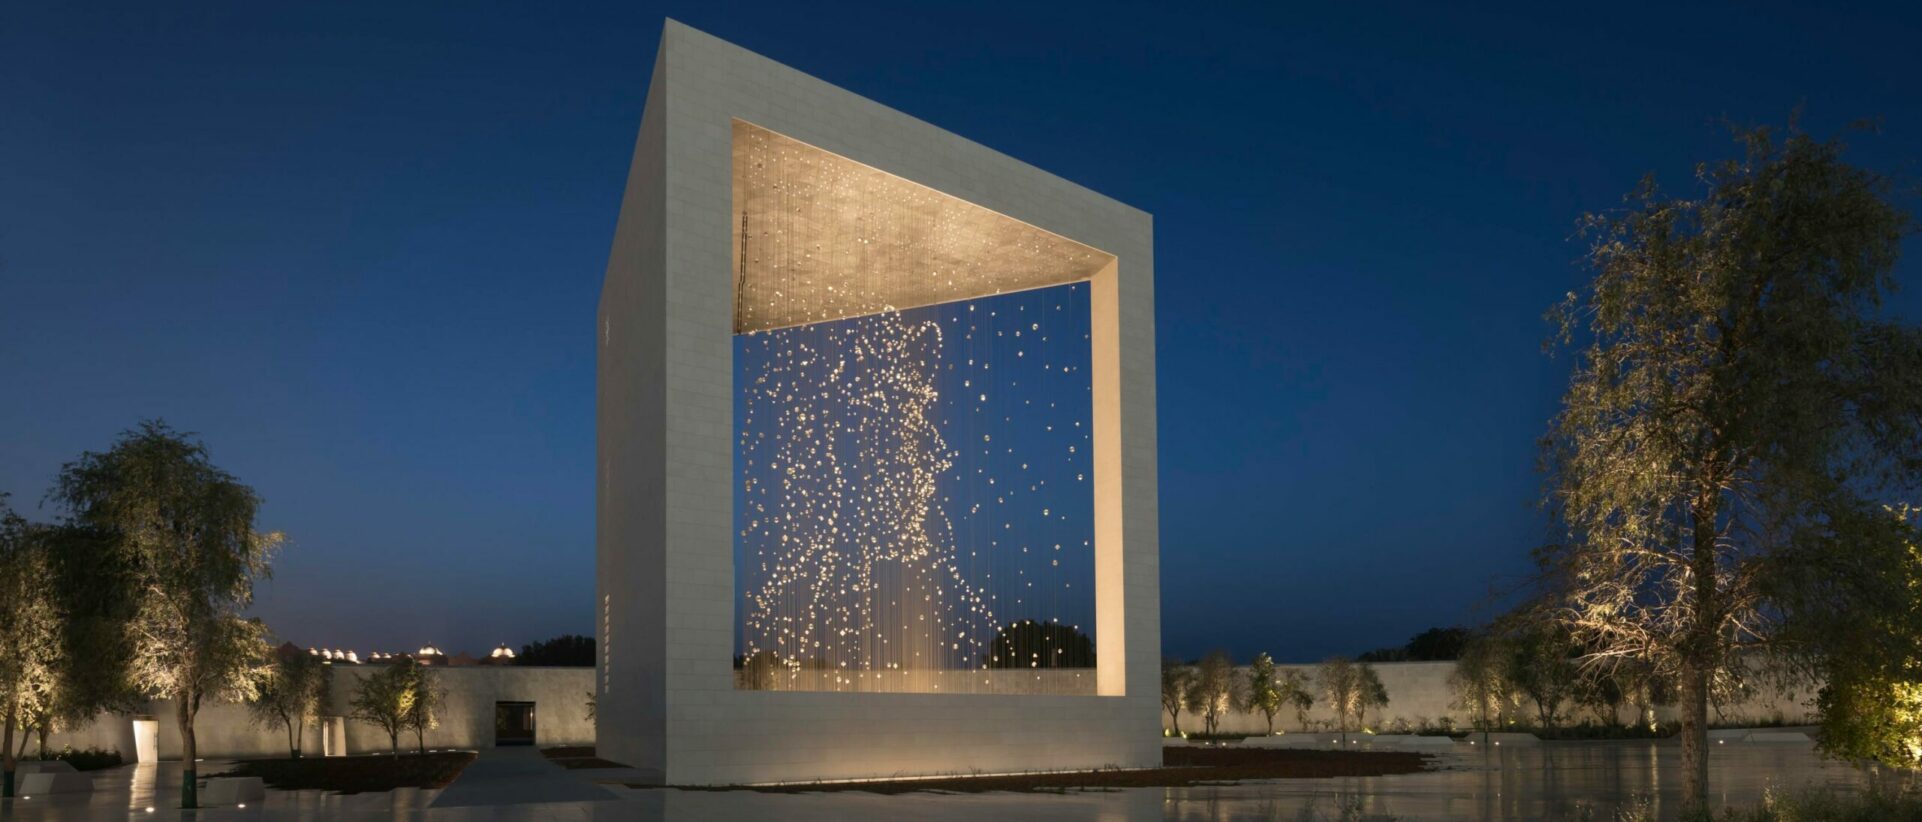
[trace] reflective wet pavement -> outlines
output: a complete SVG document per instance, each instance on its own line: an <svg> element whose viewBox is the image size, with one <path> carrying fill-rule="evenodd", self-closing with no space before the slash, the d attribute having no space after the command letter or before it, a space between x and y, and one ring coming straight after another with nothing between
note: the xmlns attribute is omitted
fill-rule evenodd
<svg viewBox="0 0 1922 822"><path fill-rule="evenodd" d="M1504 819L1612 818L1619 808L1643 806L1657 818L1672 818L1678 809L1679 747L1671 742L1564 742L1486 751L1465 746L1440 754L1440 771L1384 777L1290 780L1182 789L1135 789L1067 794L878 795L855 793L785 795L625 788L619 771L565 771L520 752L484 752L482 760L449 790L339 796L310 791L271 792L263 807L200 810L187 818L283 820L355 819L510 820L833 820L846 819L1134 821L1167 819L1194 822L1331 818L1384 818L1465 820ZM1915 780L1917 775L1859 769L1822 759L1808 743L1717 745L1711 759L1713 801L1720 805L1753 806L1769 791L1818 786L1857 791L1876 778ZM166 763L96 773L96 792L90 797L44 797L6 802L0 820L170 819L184 816L177 810L179 766ZM220 763L203 763L201 772L218 772Z"/></svg>

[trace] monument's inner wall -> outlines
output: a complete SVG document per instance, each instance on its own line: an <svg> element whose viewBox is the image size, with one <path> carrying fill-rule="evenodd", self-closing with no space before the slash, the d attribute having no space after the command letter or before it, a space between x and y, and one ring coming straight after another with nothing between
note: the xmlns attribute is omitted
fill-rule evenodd
<svg viewBox="0 0 1922 822"><path fill-rule="evenodd" d="M1113 257L1004 216L737 120L733 129L736 238L735 447L736 688L752 690L1092 694L1096 691L1089 275Z"/></svg>

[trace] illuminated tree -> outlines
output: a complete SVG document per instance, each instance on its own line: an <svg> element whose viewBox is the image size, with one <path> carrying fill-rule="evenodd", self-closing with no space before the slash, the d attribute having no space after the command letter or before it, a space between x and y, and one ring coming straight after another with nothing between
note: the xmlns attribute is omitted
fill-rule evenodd
<svg viewBox="0 0 1922 822"><path fill-rule="evenodd" d="M1212 735L1217 732L1220 717L1236 706L1238 690L1232 662L1224 651L1214 651L1203 657L1193 669L1193 675L1189 682L1185 701L1191 713L1198 714L1203 718L1207 734Z"/></svg>
<svg viewBox="0 0 1922 822"><path fill-rule="evenodd" d="M45 734L56 729L70 732L85 726L102 714L132 712L141 700L130 679L129 664L136 650L131 627L137 609L131 561L111 537L93 528L70 524L34 526L45 544L53 581L53 594L61 619L60 630L62 649L56 677L57 685L45 722L38 726L44 758Z"/></svg>
<svg viewBox="0 0 1922 822"><path fill-rule="evenodd" d="M1331 711L1335 714L1342 744L1346 744L1351 718L1357 723L1364 708L1364 700L1367 686L1363 679L1360 666L1346 657L1333 657L1321 662L1317 669L1316 679Z"/></svg>
<svg viewBox="0 0 1922 822"><path fill-rule="evenodd" d="M438 671L431 666L419 664L410 659L400 665L392 666L408 672L412 695L405 714L405 725L416 733L418 753L425 754L424 735L426 730L437 729L439 714L444 706L446 691L439 681Z"/></svg>
<svg viewBox="0 0 1922 822"><path fill-rule="evenodd" d="M1282 697L1283 702L1294 710L1299 729L1304 731L1308 729L1307 713L1313 706L1315 699L1308 676L1299 670L1290 669L1282 673L1276 682Z"/></svg>
<svg viewBox="0 0 1922 822"><path fill-rule="evenodd" d="M1822 661L1823 683L1816 700L1823 723L1819 744L1827 753L1849 760L1879 762L1907 768L1922 767L1922 538L1913 526L1922 509L1898 506L1854 525L1861 531L1883 531L1882 537L1864 540L1848 551L1820 550L1790 560L1817 564L1793 576L1797 583L1776 592L1794 617L1785 631L1788 644L1811 649Z"/></svg>
<svg viewBox="0 0 1922 822"><path fill-rule="evenodd" d="M350 715L352 719L374 725L389 736L391 750L394 756L399 756L398 741L401 734L410 728L410 720L416 695L414 669L419 664L410 658L403 658L395 663L377 667L359 679L350 698Z"/></svg>
<svg viewBox="0 0 1922 822"><path fill-rule="evenodd" d="M1247 708L1260 713L1266 718L1268 735L1274 734L1274 717L1286 704L1285 696L1277 679L1276 667L1271 657L1265 653L1260 653L1252 660L1245 688Z"/></svg>
<svg viewBox="0 0 1922 822"><path fill-rule="evenodd" d="M43 542L28 523L13 512L0 493L0 712L4 712L4 735L0 742L4 768L0 783L0 795L12 797L17 762L13 739L22 717L49 710L60 658L59 615L52 594L52 577Z"/></svg>
<svg viewBox="0 0 1922 822"><path fill-rule="evenodd" d="M1457 706L1469 711L1474 727L1483 732L1485 745L1487 733L1498 719L1504 705L1510 699L1511 687L1507 679L1507 652L1500 638L1483 632L1465 644L1449 681Z"/></svg>
<svg viewBox="0 0 1922 822"><path fill-rule="evenodd" d="M1598 664L1577 672L1572 698L1576 704L1588 710L1601 725L1608 726L1620 725L1620 708L1629 701L1632 685L1623 674L1621 666L1609 664Z"/></svg>
<svg viewBox="0 0 1922 822"><path fill-rule="evenodd" d="M183 779L182 808L196 807L195 718L205 700L251 701L266 673L265 626L239 614L252 603L254 579L269 575L269 557L283 537L253 530L259 499L252 490L211 464L204 446L158 422L147 422L125 434L106 453L88 453L64 467L53 495L77 525L104 534L127 561L134 581L133 648L129 674L134 685L150 696L174 701L182 742Z"/></svg>
<svg viewBox="0 0 1922 822"><path fill-rule="evenodd" d="M1561 705L1572 698L1578 687L1577 650L1566 630L1557 624L1531 622L1513 631L1504 644L1506 678L1513 691L1527 697L1536 707L1537 720L1542 728L1553 729L1561 715Z"/></svg>
<svg viewBox="0 0 1922 822"><path fill-rule="evenodd" d="M1596 658L1641 658L1677 681L1680 693L1684 803L1700 808L1708 797L1706 737L1711 681L1740 647L1773 639L1773 616L1795 616L1774 606L1768 592L1793 583L1770 576L1883 553L1863 543L1886 535L1849 530L1887 502L1915 498L1922 465L1922 333L1878 318L1908 217L1890 204L1888 179L1843 163L1839 143L1816 141L1792 129L1784 140L1763 128L1740 135L1743 157L1699 167L1700 196L1671 199L1645 181L1620 211L1586 218L1592 284L1552 311L1565 345L1580 339L1576 370L1544 444L1549 506L1566 529L1566 539L1537 553L1560 593L1558 616ZM1826 557L1785 563L1798 553Z"/></svg>
<svg viewBox="0 0 1922 822"><path fill-rule="evenodd" d="M1190 686L1194 677L1194 668L1178 663L1164 662L1161 669L1161 702L1163 710L1168 713L1173 734L1177 736L1182 735L1179 725L1179 715L1184 706Z"/></svg>
<svg viewBox="0 0 1922 822"><path fill-rule="evenodd" d="M1359 663L1356 668L1358 683L1358 700L1354 705L1357 730L1365 728L1365 714L1370 709L1384 709L1389 703L1389 695L1375 668L1367 663Z"/></svg>
<svg viewBox="0 0 1922 822"><path fill-rule="evenodd" d="M320 708L325 703L330 679L328 667L318 656L297 652L277 653L268 677L262 684L257 698L248 704L250 716L257 725L282 727L286 730L291 758L300 758L305 727L318 720Z"/></svg>

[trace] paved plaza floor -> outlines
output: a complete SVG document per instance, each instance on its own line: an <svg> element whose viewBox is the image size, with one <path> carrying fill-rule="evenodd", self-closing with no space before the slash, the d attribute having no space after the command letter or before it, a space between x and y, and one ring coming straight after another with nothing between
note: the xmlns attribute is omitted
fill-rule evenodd
<svg viewBox="0 0 1922 822"><path fill-rule="evenodd" d="M1167 819L1196 822L1361 818L1443 820L1612 818L1619 807L1644 806L1657 818L1673 817L1678 806L1679 748L1674 742L1562 742L1497 750L1461 747L1442 753L1440 771L1384 777L1290 780L1180 789L1134 789L1064 794L914 794L885 796L863 793L776 794L626 788L621 782L635 774L620 770L563 771L528 749L487 751L448 789L340 796L311 791L271 792L262 807L209 809L186 815L178 810L178 763L124 767L97 773L92 796L17 798L0 807L0 820L180 819L235 820L416 819L467 822L529 820L702 820L916 820L974 822L978 820L1124 822ZM1822 759L1808 743L1717 745L1712 758L1712 792L1717 804L1753 805L1769 791L1818 786L1857 791L1874 778L1915 779L1915 775L1864 770ZM202 763L202 773L219 772L223 763Z"/></svg>

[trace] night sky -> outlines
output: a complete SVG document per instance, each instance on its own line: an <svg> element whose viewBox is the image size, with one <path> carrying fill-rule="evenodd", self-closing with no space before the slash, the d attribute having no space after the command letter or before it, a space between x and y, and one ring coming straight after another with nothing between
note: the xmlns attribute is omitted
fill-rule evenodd
<svg viewBox="0 0 1922 822"><path fill-rule="evenodd" d="M1301 661L1400 642L1424 628L1485 618L1545 535L1534 454L1570 362L1542 356L1543 310L1581 281L1572 229L1580 212L1611 207L1646 172L1683 188L1695 163L1733 151L1721 122L1782 123L1798 104L1817 135L1862 117L1881 118L1882 133L1852 136L1852 160L1916 180L1922 153L1922 21L1862 11L1600 6L1484 12L1435 7L1279 10L1269 7L995 4L570 4L129 4L20 2L0 13L0 486L31 517L61 464L150 416L202 435L217 461L266 497L260 524L292 537L255 609L283 637L304 645L407 650L427 641L472 652L593 628L594 310L663 15L677 19L1153 213L1156 221L1164 649L1185 657L1216 647ZM1922 281L1922 252L1912 242L1902 279ZM1893 309L1922 318L1914 289Z"/></svg>

